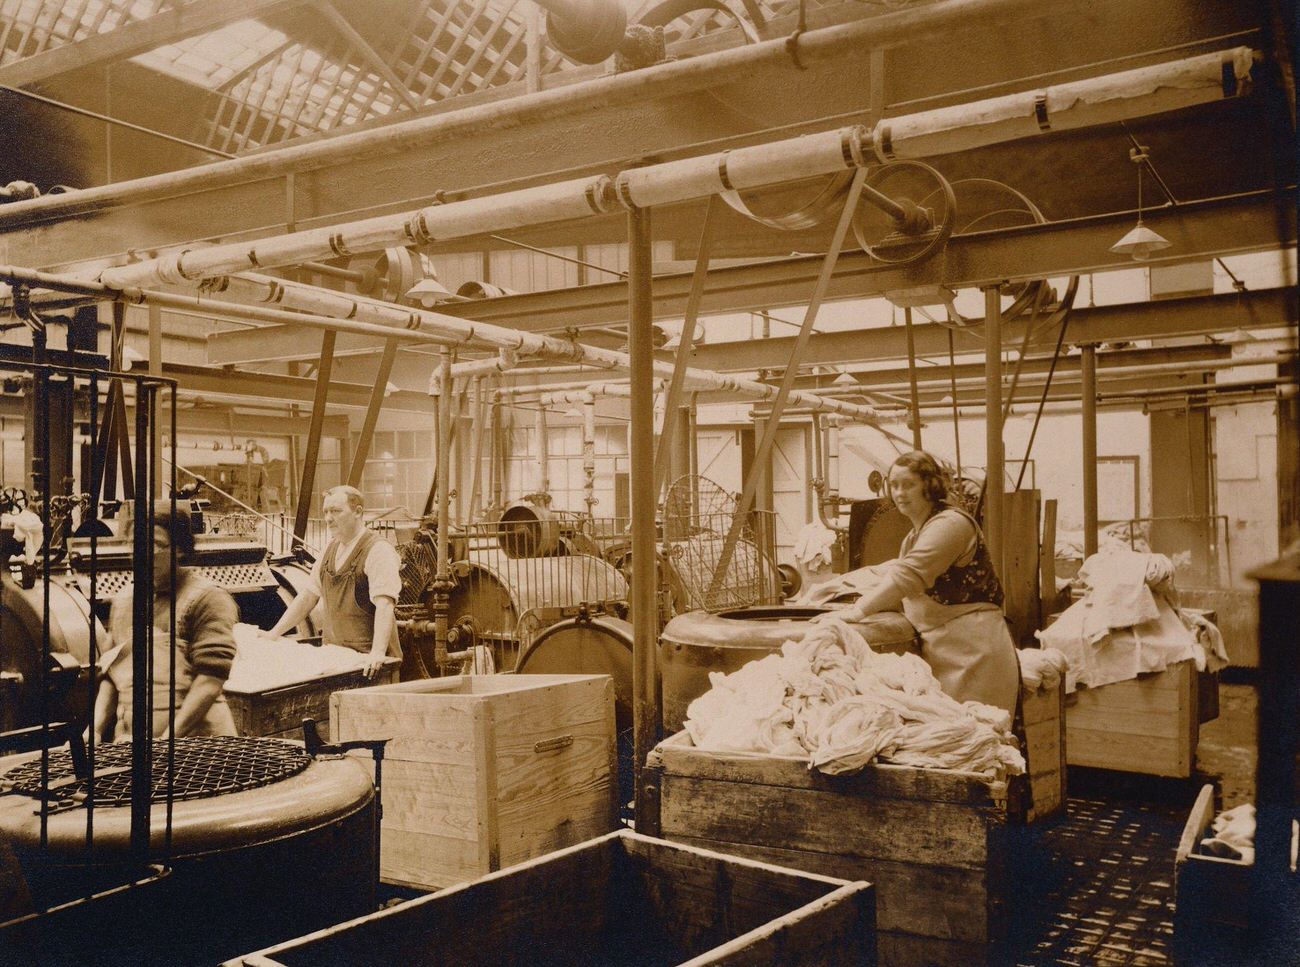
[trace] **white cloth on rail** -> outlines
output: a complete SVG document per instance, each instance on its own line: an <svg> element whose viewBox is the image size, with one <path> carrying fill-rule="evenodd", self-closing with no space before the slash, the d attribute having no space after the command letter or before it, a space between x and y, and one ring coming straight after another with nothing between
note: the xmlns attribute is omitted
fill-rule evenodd
<svg viewBox="0 0 1300 967"><path fill-rule="evenodd" d="M928 666L918 655L875 654L858 631L842 621L830 620L808 625L802 637L786 641L780 652L749 663L729 675L710 673L711 688L689 705L685 727L695 746L711 751L757 753L795 757L830 775L856 771L875 759L921 767L959 769L997 778L1024 772L1024 760L1011 734L1010 716L1005 710L973 702L960 703L944 693Z"/></svg>

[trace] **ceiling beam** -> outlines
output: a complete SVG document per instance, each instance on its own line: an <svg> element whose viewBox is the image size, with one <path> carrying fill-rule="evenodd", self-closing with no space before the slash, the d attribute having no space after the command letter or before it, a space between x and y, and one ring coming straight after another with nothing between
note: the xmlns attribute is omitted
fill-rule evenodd
<svg viewBox="0 0 1300 967"><path fill-rule="evenodd" d="M143 20L129 22L109 31L98 33L76 42L64 44L0 67L0 86L26 87L72 71L128 59L139 54L198 35L240 20L267 15L277 10L298 5L302 0L192 0L181 6L169 8Z"/></svg>
<svg viewBox="0 0 1300 967"><path fill-rule="evenodd" d="M1066 339L1069 345L1211 335L1230 331L1295 326L1300 318L1296 291L1289 286L1261 290L1107 306L1083 307L1072 310ZM815 334L801 358L802 365L832 365L862 361L906 359L906 332L900 325L863 330ZM764 340L698 345L691 364L704 369L722 365L741 371L783 369L790 356L793 337L777 337ZM924 322L913 327L917 356L946 359L948 351L948 327ZM975 320L970 332L956 332L955 348L958 353L983 352L981 320ZM1025 333L1023 319L1003 325L1004 349L1019 349ZM1057 330L1038 332L1030 341L1030 350L1051 351L1056 341Z"/></svg>
<svg viewBox="0 0 1300 967"><path fill-rule="evenodd" d="M163 376L176 379L181 389L209 396L244 397L269 402L286 402L309 403L313 401L315 380L308 378L163 363ZM364 408L368 405L372 387L362 384L331 381L328 405ZM398 390L385 398L384 409L430 413L436 412L435 401L424 392Z"/></svg>
<svg viewBox="0 0 1300 967"><path fill-rule="evenodd" d="M940 253L925 262L903 266L883 265L860 251L840 255L826 298L834 300L880 296L886 292L932 285L962 288L1135 267L1131 258L1111 252L1110 247L1133 226L1134 214L1122 212L1058 222L953 236ZM1172 242L1171 247L1143 264L1168 265L1296 245L1296 196L1294 191L1253 193L1233 198L1194 202L1143 212L1146 225ZM627 282L616 281L439 306L441 314L502 325L530 332L552 331L627 322ZM700 310L701 314L771 309L806 304L823 262L822 255L806 255L710 271ZM692 278L691 272L655 277L652 312L656 319L683 318Z"/></svg>

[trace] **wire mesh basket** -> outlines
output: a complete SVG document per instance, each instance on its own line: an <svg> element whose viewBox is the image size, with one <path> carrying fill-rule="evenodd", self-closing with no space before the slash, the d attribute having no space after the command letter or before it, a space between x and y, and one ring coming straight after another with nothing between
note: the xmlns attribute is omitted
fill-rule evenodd
<svg viewBox="0 0 1300 967"><path fill-rule="evenodd" d="M664 558L669 568L677 610L702 610L712 612L781 602L780 579L774 556L775 514L770 511L752 511L745 520L733 528L734 515L730 513L694 514L688 527L681 520L665 521Z"/></svg>

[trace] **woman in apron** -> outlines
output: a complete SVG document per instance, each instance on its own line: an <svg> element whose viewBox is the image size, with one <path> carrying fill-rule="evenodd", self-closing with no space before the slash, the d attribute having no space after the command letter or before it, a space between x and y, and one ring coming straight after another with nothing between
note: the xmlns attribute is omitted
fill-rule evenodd
<svg viewBox="0 0 1300 967"><path fill-rule="evenodd" d="M973 700L1014 712L1019 685L1019 672L1016 652L1001 609L1004 596L980 528L969 513L947 504L947 488L937 460L920 450L901 455L890 468L888 484L892 501L914 526L901 544L899 557L879 566L883 578L855 603L836 615L850 621L881 611L901 609L922 637L922 654L946 693L960 701Z"/></svg>

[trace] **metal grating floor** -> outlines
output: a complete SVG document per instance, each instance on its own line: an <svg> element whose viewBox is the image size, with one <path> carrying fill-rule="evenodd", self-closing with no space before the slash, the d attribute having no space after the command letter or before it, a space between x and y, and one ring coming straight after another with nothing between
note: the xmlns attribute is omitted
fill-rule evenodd
<svg viewBox="0 0 1300 967"><path fill-rule="evenodd" d="M1182 805L1175 801L1157 803L1070 797L1066 819L1028 832L1015 870L1014 893L1024 900L1014 915L1008 962L1020 967L1115 965L1150 967L1172 963L1174 895L1174 853L1194 795Z"/></svg>

